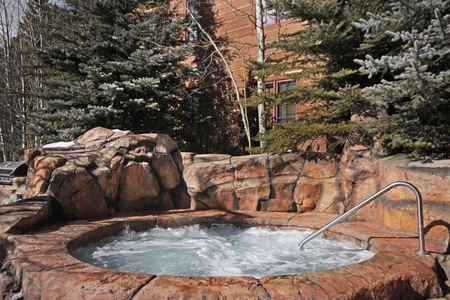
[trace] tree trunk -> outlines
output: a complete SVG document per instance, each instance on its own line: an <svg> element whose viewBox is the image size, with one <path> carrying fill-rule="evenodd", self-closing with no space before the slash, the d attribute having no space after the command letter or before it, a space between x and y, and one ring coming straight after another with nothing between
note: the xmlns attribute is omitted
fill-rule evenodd
<svg viewBox="0 0 450 300"><path fill-rule="evenodd" d="M257 92L260 97L260 101L261 101L258 105L258 118L260 145L262 151L264 151L265 146L264 137L266 130L266 114L265 110L264 89L265 86L264 81L265 78L263 65L265 61L265 45L264 22L263 15L264 11L263 2L262 0L256 0L256 26L258 43L257 44L257 60L259 67L257 77Z"/></svg>

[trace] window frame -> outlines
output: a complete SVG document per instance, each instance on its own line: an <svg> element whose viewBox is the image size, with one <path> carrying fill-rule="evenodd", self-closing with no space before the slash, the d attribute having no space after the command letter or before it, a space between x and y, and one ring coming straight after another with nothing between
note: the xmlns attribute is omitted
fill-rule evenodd
<svg viewBox="0 0 450 300"><path fill-rule="evenodd" d="M277 9L273 8L269 10L267 8L267 0L262 0L263 12L263 23L264 27L278 24L282 21L280 20L285 20L281 17L280 17L279 11ZM268 22L268 20L271 20L271 22Z"/></svg>
<svg viewBox="0 0 450 300"><path fill-rule="evenodd" d="M192 19L189 14L189 20L190 18L191 22L186 28L186 42L189 43L194 43L198 41L199 37L199 29L197 25ZM196 17L200 15L200 1L196 0L187 0L186 3L186 14L190 13ZM194 5L191 8L190 5Z"/></svg>
<svg viewBox="0 0 450 300"><path fill-rule="evenodd" d="M273 123L283 125L288 123L293 122L298 119L298 114L299 112L297 104L278 104L273 107ZM265 91L276 94L296 87L298 83L295 79L286 78L284 79L274 80L270 80L265 82ZM284 83L293 83L294 85L290 87L288 85L287 89L280 91L280 84ZM282 111L282 106L286 107L285 111L285 115L279 116ZM271 91L267 89L267 86L271 84L273 86ZM289 113L289 109L293 109L294 111L293 113Z"/></svg>

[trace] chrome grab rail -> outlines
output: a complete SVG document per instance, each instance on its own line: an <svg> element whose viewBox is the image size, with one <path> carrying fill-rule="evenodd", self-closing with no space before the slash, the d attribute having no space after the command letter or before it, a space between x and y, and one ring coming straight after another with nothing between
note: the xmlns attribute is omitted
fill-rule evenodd
<svg viewBox="0 0 450 300"><path fill-rule="evenodd" d="M348 211L327 224L301 241L298 246L301 251L305 244L319 235L334 225L342 221L364 206L370 202L393 188L398 186L402 186L410 188L414 193L416 197L417 203L418 234L419 242L419 248L416 252L420 254L425 255L429 254L429 252L425 250L424 239L423 213L422 198L420 193L418 189L413 185L409 183L401 181L397 181L388 185L362 202L357 205Z"/></svg>

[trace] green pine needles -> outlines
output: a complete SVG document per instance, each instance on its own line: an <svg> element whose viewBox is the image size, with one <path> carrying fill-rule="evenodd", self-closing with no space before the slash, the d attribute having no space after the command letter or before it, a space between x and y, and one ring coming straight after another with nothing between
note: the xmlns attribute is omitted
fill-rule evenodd
<svg viewBox="0 0 450 300"><path fill-rule="evenodd" d="M450 143L450 63L450 1L408 1L408 3L398 2L392 2L388 10L359 21L355 25L364 30L368 39L374 33L382 31L391 38L391 42L399 44L395 50L385 55L375 57L367 55L365 59L356 60L361 66L360 71L370 77L378 77L380 82L364 89L364 96L371 101L380 101L386 111L386 115L378 120L370 130L371 133L380 137L382 143L390 150L394 152L404 151L411 152L417 156L429 152L440 152Z"/></svg>
<svg viewBox="0 0 450 300"><path fill-rule="evenodd" d="M130 129L137 133L146 132L156 132L169 134L176 137L183 125L183 118L190 113L189 106L182 102L188 92L187 80L194 78L191 68L182 63L192 52L192 47L184 41L184 15L177 15L175 11L167 6L167 1L127 0L66 0L65 5L61 6L48 5L48 20L60 20L46 25L51 31L51 37L46 45L37 49L40 58L47 69L42 96L47 101L42 113L42 134L46 134L51 139L64 139L69 140L90 128L97 126L111 128Z"/></svg>
<svg viewBox="0 0 450 300"><path fill-rule="evenodd" d="M306 71L297 74L297 78L311 80L311 86L299 87L290 93L289 101L307 103L312 107L301 113L296 123L275 127L266 137L273 146L272 151L281 151L292 146L293 141L305 141L321 137L333 143L361 142L372 143L379 141L390 153L409 152L418 156L427 153L438 153L450 143L449 57L450 11L449 1L420 0L398 1L329 0L325 1L296 0L292 1L278 1L279 9L287 12L290 17L302 19L309 22L306 29L284 37L279 46L292 53L289 62L311 66ZM338 150L343 147L329 147L330 152Z"/></svg>

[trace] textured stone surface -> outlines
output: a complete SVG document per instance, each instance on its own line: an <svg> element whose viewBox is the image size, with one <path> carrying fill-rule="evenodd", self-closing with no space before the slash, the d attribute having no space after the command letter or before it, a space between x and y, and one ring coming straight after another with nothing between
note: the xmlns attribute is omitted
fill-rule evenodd
<svg viewBox="0 0 450 300"><path fill-rule="evenodd" d="M32 199L19 201L12 204L0 206L0 234L5 233L13 233L18 234L30 231L40 226L45 225L51 221L52 217L51 201L52 201L51 197L45 196L40 197L36 197Z"/></svg>
<svg viewBox="0 0 450 300"><path fill-rule="evenodd" d="M346 148L340 160L325 155L314 157L307 153L267 154L250 156L232 157L220 155L201 155L198 160L193 153L187 153L189 165L185 166L184 176L192 198L192 208L197 209L220 208L247 211L281 211L342 213L357 205L389 184L395 181L408 181L419 189L423 197L424 224L427 230L427 237L446 245L450 245L450 207L449 203L450 195L447 187L450 183L450 160L442 160L425 164L421 162L413 161L405 156L379 158L372 156L371 149L361 146L352 146ZM375 221L390 229L408 232L412 234L417 233L417 205L414 194L410 189L401 186L393 189L359 210L348 219L353 220L364 220Z"/></svg>
<svg viewBox="0 0 450 300"><path fill-rule="evenodd" d="M85 230L60 228L45 229L49 235L41 233L19 236L10 234L27 232L50 220L54 211L59 219L93 219L119 212L135 213L142 210L184 208L233 210L228 212L208 211L177 211L146 218L145 223L169 226L176 223L234 222L248 225L293 226L303 228L317 228L332 220L335 215L322 213L343 213L394 180L408 181L417 186L422 193L426 238L439 243L426 242L433 255L440 255L441 265L449 275L448 252L450 248L450 195L447 187L450 181L450 160L443 160L425 164L402 156L382 158L373 157L370 149L363 147L348 147L340 159L321 156L313 158L308 154L261 155L237 157L217 154L209 155L181 154L170 137L156 134L135 135L130 132L97 128L80 137L71 148L50 148L30 149L25 154L25 160L29 166L26 197L47 196L41 203L34 198L11 205L0 206L0 233L8 233L0 238L0 292L10 297L19 297L23 292L31 299L63 299L67 288L80 288L65 298L106 299L143 298L173 298L212 299L284 299L293 297L297 299L325 298L334 299L418 299L441 296L436 284L436 265L432 257L416 256L417 240L399 232L417 235L417 206L413 192L403 187L395 188L351 216L348 220L373 222L353 222L341 224L326 234L362 243L378 253L375 258L358 266L310 274L269 277L258 280L251 278L186 278L128 274L124 275L83 265L67 256L65 244L78 245L71 239L85 233L92 240L109 232L102 229L90 230L101 223L86 223ZM397 232L388 234L376 224ZM58 284L65 275L67 284ZM49 251L44 244L53 246Z"/></svg>
<svg viewBox="0 0 450 300"><path fill-rule="evenodd" d="M185 168L184 177L190 179L186 181L189 192L198 193L205 192L208 188L222 185L234 181L234 173L230 165L229 161L219 161L206 163L202 162L201 163L193 164Z"/></svg>
<svg viewBox="0 0 450 300"><path fill-rule="evenodd" d="M62 147L57 144L42 148L26 150L25 160L29 166L29 170L27 178L27 188L23 198L29 198L42 195L51 195L55 200L55 217L63 220L92 219L105 217L113 213L118 212L158 209L187 208L191 206L185 183L182 176L183 169L182 158L175 143L170 137L160 134L134 134L130 131L110 130L105 128L97 127L87 132L74 141L73 145L68 147Z"/></svg>
<svg viewBox="0 0 450 300"><path fill-rule="evenodd" d="M265 290L255 278L235 277L203 277L205 278L193 277L159 276L142 288L133 298L137 300L155 299L155 297L161 299L252 299L269 300L270 298Z"/></svg>
<svg viewBox="0 0 450 300"><path fill-rule="evenodd" d="M26 186L26 177L15 177L14 179L13 177L12 185L0 185L0 205L4 205L13 203L20 200L25 192Z"/></svg>
<svg viewBox="0 0 450 300"><path fill-rule="evenodd" d="M389 299L421 299L441 294L440 288L436 286L429 288L435 280L435 274L432 269L426 268L426 264L405 256L400 252L382 251L370 260L360 263L357 268L353 266L346 266L333 270L295 275L268 277L261 279L263 287L270 292L271 299L378 299L382 300Z"/></svg>
<svg viewBox="0 0 450 300"><path fill-rule="evenodd" d="M160 186L150 165L146 162L138 162L130 161L123 167L121 179L119 186L118 197L120 200L117 206L117 212L134 211L156 209L160 208L158 198L160 194Z"/></svg>
<svg viewBox="0 0 450 300"><path fill-rule="evenodd" d="M450 189L442 187L447 187L450 180L450 160L437 160L431 163L425 163L418 161L411 161L399 155L394 157L390 157L380 160L380 173L382 176L380 179L380 185L384 186L394 181L408 181L414 183L417 188L421 191L423 197L428 201L450 203ZM414 195L407 189L395 189L386 194L386 197L391 200L402 200L414 198Z"/></svg>
<svg viewBox="0 0 450 300"><path fill-rule="evenodd" d="M201 211L177 210L139 216L119 217L97 221L75 222L69 225L48 227L40 231L22 235L3 235L0 241L0 250L3 254L0 260L0 291L4 299L14 299L18 297L25 299L338 299L381 299L385 300L434 298L443 296L436 273L436 260L432 255L423 256L416 253L417 239L407 235L387 231L374 223L356 222L339 224L328 231L327 235L355 241L377 252L374 257L364 262L331 270L290 275L268 276L259 279L251 277L192 277L126 273L99 268L79 261L68 253L107 235L118 234L126 225L135 230L143 230L154 226L167 227L193 224L230 223L240 226L271 226L281 230L285 228L318 228L329 222L335 216L330 214L310 213L227 212L216 210ZM435 253L444 251L436 244L427 241L427 249Z"/></svg>
<svg viewBox="0 0 450 300"><path fill-rule="evenodd" d="M342 196L340 192L338 178L338 161L327 157L317 160L306 158L300 154L290 153L281 155L267 154L232 157L217 155L202 156L197 160L195 154L192 158L192 153L186 153L189 164L185 166L184 177L187 183L189 192L193 197L193 207L198 208L202 207L236 209L241 210L296 211L303 212L315 209L331 213L343 211Z"/></svg>

